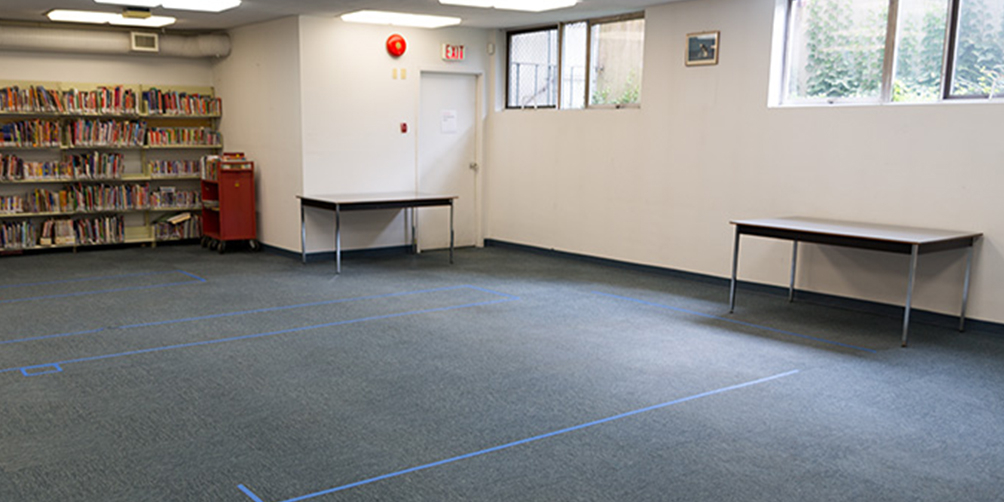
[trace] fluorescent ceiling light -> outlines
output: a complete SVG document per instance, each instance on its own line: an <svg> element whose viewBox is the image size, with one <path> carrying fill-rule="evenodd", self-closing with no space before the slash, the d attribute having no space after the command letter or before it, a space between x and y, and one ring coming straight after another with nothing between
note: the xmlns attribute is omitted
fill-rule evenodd
<svg viewBox="0 0 1004 502"><path fill-rule="evenodd" d="M108 24L120 26L128 26L157 28L176 23L176 18L167 16L152 16L145 18L128 18L119 13L56 9L46 13L50 20L54 21L99 24Z"/></svg>
<svg viewBox="0 0 1004 502"><path fill-rule="evenodd" d="M94 0L96 3L118 5L134 7L139 7L150 8L157 7L161 4L161 0Z"/></svg>
<svg viewBox="0 0 1004 502"><path fill-rule="evenodd" d="M237 7L241 5L241 0L163 0L162 7L166 9L188 10L212 12L219 12Z"/></svg>
<svg viewBox="0 0 1004 502"><path fill-rule="evenodd" d="M94 0L96 3L151 8L158 7L162 7L166 9L211 12L219 12L237 7L241 4L241 0Z"/></svg>
<svg viewBox="0 0 1004 502"><path fill-rule="evenodd" d="M449 5L467 6L472 7L489 8L493 8L497 2L494 0L439 0L440 4Z"/></svg>
<svg viewBox="0 0 1004 502"><path fill-rule="evenodd" d="M493 8L507 10L513 10L533 12L539 12L570 7L576 5L579 0L439 0L440 4L487 8Z"/></svg>
<svg viewBox="0 0 1004 502"><path fill-rule="evenodd" d="M356 12L348 13L341 16L342 20L349 22L428 28L436 28L460 24L461 19L456 17L434 16L370 10L362 10Z"/></svg>

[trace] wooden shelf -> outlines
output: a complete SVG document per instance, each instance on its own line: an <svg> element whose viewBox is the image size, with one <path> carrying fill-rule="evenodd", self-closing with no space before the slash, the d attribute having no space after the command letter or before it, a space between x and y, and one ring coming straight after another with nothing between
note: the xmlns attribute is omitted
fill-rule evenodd
<svg viewBox="0 0 1004 502"><path fill-rule="evenodd" d="M191 175L171 177L167 176L137 175L125 175L118 178L66 178L10 180L0 180L0 185L25 185L48 184L87 183L119 183L160 181L196 181L200 179L200 175Z"/></svg>
<svg viewBox="0 0 1004 502"><path fill-rule="evenodd" d="M212 145L147 145L142 148L149 150L177 150L194 149L215 150L222 149L224 146L217 144Z"/></svg>

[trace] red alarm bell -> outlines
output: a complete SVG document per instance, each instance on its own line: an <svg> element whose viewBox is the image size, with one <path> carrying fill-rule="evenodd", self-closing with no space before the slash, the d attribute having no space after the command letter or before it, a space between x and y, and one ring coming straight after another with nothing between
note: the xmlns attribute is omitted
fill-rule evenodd
<svg viewBox="0 0 1004 502"><path fill-rule="evenodd" d="M392 34L387 40L386 44L388 53L394 57L399 57L405 53L407 46L406 40L400 34Z"/></svg>

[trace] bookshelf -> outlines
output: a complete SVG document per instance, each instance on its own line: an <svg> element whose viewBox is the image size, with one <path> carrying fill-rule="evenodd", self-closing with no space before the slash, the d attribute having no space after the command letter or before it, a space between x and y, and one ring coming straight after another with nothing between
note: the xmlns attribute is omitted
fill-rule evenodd
<svg viewBox="0 0 1004 502"><path fill-rule="evenodd" d="M211 87L161 86L0 80L0 253L7 254L44 249L121 244L151 244L176 240L199 239L202 235L202 207L200 182L204 156L222 151L223 141L217 127L222 114L222 103Z"/></svg>

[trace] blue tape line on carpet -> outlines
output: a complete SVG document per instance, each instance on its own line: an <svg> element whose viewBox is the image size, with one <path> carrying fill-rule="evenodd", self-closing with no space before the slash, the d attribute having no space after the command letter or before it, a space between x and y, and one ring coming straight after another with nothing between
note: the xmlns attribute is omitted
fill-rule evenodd
<svg viewBox="0 0 1004 502"><path fill-rule="evenodd" d="M207 282L207 279L206 279L184 271L179 270L177 271L194 279L200 282Z"/></svg>
<svg viewBox="0 0 1004 502"><path fill-rule="evenodd" d="M4 345L49 339L90 334L98 333L110 329L114 329L116 328L101 328L90 330L59 334L38 336L18 339L5 341L0 341L0 345Z"/></svg>
<svg viewBox="0 0 1004 502"><path fill-rule="evenodd" d="M3 369L0 373L4 373L19 370L26 374L24 369L48 366L65 366L71 364L96 361L173 350L267 337L324 328L340 326L370 321L389 319L413 315L448 311L509 302L519 298L508 295L499 294L505 298L494 300L477 302L447 307L442 307L360 318L308 326L234 337L173 345L95 356L73 359L38 365ZM379 295L371 298L397 296L403 294ZM462 288L461 287L437 288L443 290ZM427 292L436 290L424 290Z"/></svg>
<svg viewBox="0 0 1004 502"><path fill-rule="evenodd" d="M238 485L238 488L255 502L265 502L243 485Z"/></svg>
<svg viewBox="0 0 1004 502"><path fill-rule="evenodd" d="M7 304L24 302L28 301L45 300L91 295L119 292L151 289L207 282L206 279L178 270L179 271L132 274L81 279L75 279L63 281L53 281L45 283L40 283L6 286L10 288L56 284L72 282L83 282L100 280L105 279L116 279L126 277L133 277L155 275L159 275L171 273L181 273L194 279L195 280L144 286L125 287L91 291L57 294L23 298L0 300L0 304Z"/></svg>
<svg viewBox="0 0 1004 502"><path fill-rule="evenodd" d="M396 297L425 293L464 289L471 289L513 299L518 299L518 297L474 286L462 285L421 290L330 300L276 307L271 307L215 314L171 320L106 327L89 330L47 335L36 336L4 341L0 341L0 346L26 342L99 333L108 330L121 330L168 325L260 313L274 312L293 309L336 304L366 300Z"/></svg>
<svg viewBox="0 0 1004 502"><path fill-rule="evenodd" d="M871 353L877 353L876 350L811 336L761 325L745 322L705 313L656 303L633 298L596 291L592 294L623 300L629 301L640 304L703 317L739 325L791 336L807 339L819 342L866 352Z"/></svg>
<svg viewBox="0 0 1004 502"><path fill-rule="evenodd" d="M639 409L547 433L466 454L422 465L317 492L285 500L281 502L299 502L313 498L334 493L419 471L428 469L506 449L602 424L698 399L769 382L799 373L800 369L786 372L681 398L660 404ZM241 484L237 487L256 502L265 502Z"/></svg>

